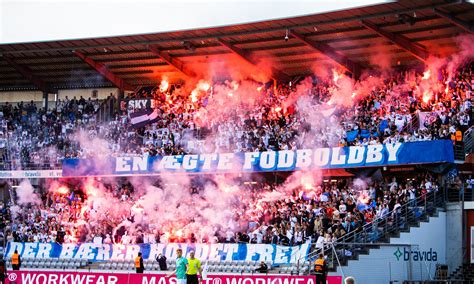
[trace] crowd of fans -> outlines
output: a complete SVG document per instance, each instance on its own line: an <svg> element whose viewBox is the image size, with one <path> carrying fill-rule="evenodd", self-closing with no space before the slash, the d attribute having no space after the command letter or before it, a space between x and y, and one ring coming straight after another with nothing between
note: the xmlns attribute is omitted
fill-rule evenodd
<svg viewBox="0 0 474 284"><path fill-rule="evenodd" d="M447 74L439 74L436 91L427 96L419 91L425 76L420 74L409 80L407 74L400 74L383 81L383 85L353 96L353 104L336 106L332 96L339 87L337 80L315 80L301 92L301 84L261 85L256 89L260 95L249 105L242 106L234 105L224 113L216 111L213 100L218 100L218 90L238 90L235 81L202 86L189 94L185 88L145 88L127 99L147 98L154 100L154 122L143 127L136 127L130 117L145 110L120 107L111 121L97 121L96 114L101 102L83 98L63 99L51 110L38 109L34 103L6 104L1 107L0 147L5 169L25 169L38 166L50 169L58 166L62 159L107 155L165 155L201 152L254 151L293 149L305 147L359 145L454 138L472 125L471 97L474 86L473 64L459 70L451 80L447 80ZM349 233L358 231L366 224L378 218L388 217L395 218L405 204L417 205L415 199L438 189L436 180L427 173L409 181L393 180L361 186L347 180L295 189L286 198L264 202L261 196L275 190L275 184L257 184L247 191L252 198L246 206L236 206L234 221L239 229L216 228L210 235L177 235L158 228L143 227L130 234L123 222L135 223L133 211L105 216L92 227L89 222L96 212L86 205L91 198L81 184L66 186L65 190L51 191L46 187L38 187L39 201L20 205L0 204L6 241L21 241L70 243L79 242L121 243L192 242L236 242L293 245L312 240L318 244L333 241ZM118 204L134 204L143 197L129 182L121 180L98 181ZM190 194L200 194L200 187L191 189ZM295 99L295 94L306 99Z"/></svg>
<svg viewBox="0 0 474 284"><path fill-rule="evenodd" d="M82 184L63 186L61 190L52 191L42 187L37 190L41 197L39 202L30 203L19 206L12 203L1 204L2 222L6 241L27 242L47 242L70 243L84 242L133 244L138 243L196 242L261 243L287 245L298 245L310 240L318 246L332 242L348 234L360 231L364 225L381 218L394 220L403 208L413 208L417 205L417 199L439 189L437 181L428 172L411 179L387 179L367 184L361 181L345 179L316 185L295 187L285 198L264 201L264 195L276 190L275 185L264 183L241 187L251 199L244 205L237 205L233 208L234 216L229 222L239 225L231 229L223 226L206 235L197 232L181 234L166 231L165 226L159 227L149 224L131 232L136 218L134 209L118 214L109 213L98 221L91 216L98 213L88 205L93 196L88 196ZM129 208L143 197L126 179L110 181L99 181L114 200L114 206ZM181 220L169 220L183 227L195 222L194 216ZM198 185L189 195L199 196L202 189ZM123 225L126 220L128 225Z"/></svg>
<svg viewBox="0 0 474 284"><path fill-rule="evenodd" d="M66 96L64 100L58 100L55 108L46 110L43 108L38 109L34 102L26 103L21 102L14 106L8 102L1 107L0 118L2 122L2 129L0 129L0 149L2 156L2 165L4 169L17 169L40 168L48 169L53 168L57 168L61 159L68 157L73 157L73 151L75 144L73 137L75 132L79 129L84 129L96 123L96 118L95 113L98 109L100 104L98 100L84 99L83 97L70 99Z"/></svg>
<svg viewBox="0 0 474 284"><path fill-rule="evenodd" d="M0 146L5 168L16 169L42 166L46 168L58 165L63 158L77 158L97 155L97 148L110 155L164 155L197 152L257 151L301 148L311 146L330 146L359 145L440 139L450 139L463 132L472 125L471 97L474 86L474 63L458 70L457 74L448 80L448 74L431 74L438 77L436 91L430 91L430 95L423 94L419 87L423 85L424 75L409 76L405 73L384 80L382 86L368 90L363 94L357 94L352 104L335 107L332 97L339 87L336 80L314 80L304 93L310 101L304 104L294 98L298 84L262 85L257 88L260 95L253 101L253 105L240 108L238 104L216 117L210 117L214 110L217 90L226 88L238 90L237 82L223 82L205 86L190 93L184 88L143 88L140 92L131 95L128 99L147 98L155 101L154 110L157 116L153 123L139 128L133 126L130 114L139 110L127 107L127 103L117 112L110 122L96 121L95 112L100 108L100 101L82 98L64 99L52 110L37 109L34 103L20 103L16 106L7 103L1 107L2 129L0 133ZM319 113L319 117L314 117L315 112Z"/></svg>

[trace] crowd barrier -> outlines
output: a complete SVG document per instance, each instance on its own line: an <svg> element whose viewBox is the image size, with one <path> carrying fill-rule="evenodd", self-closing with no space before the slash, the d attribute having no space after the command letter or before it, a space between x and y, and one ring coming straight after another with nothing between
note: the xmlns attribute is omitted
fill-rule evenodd
<svg viewBox="0 0 474 284"><path fill-rule="evenodd" d="M176 284L176 278L172 277L168 278L163 274L107 273L77 272L69 271L60 272L52 271L10 271L8 275L7 284ZM315 284L315 276L265 275L255 275L209 274L203 279L202 284ZM327 284L342 284L342 277L338 276L328 276Z"/></svg>

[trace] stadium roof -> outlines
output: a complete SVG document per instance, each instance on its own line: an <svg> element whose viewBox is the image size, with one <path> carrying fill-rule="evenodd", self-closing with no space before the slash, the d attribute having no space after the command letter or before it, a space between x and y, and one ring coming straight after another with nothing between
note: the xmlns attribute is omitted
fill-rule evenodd
<svg viewBox="0 0 474 284"><path fill-rule="evenodd" d="M53 92L58 89L117 87L130 91L141 85L157 84L164 74L177 79L186 79L213 62L240 59L260 68L259 62L271 62L271 67L264 70L274 79L283 80L312 73L314 66L330 63L335 63L358 77L361 70L373 67L371 56L381 54L389 59L392 66L410 66L425 61L430 54L449 54L458 50L455 37L462 34L471 34L474 30L474 5L465 1L419 0L389 3L313 15L220 27L137 35L0 45L0 91L17 90L39 90Z"/></svg>

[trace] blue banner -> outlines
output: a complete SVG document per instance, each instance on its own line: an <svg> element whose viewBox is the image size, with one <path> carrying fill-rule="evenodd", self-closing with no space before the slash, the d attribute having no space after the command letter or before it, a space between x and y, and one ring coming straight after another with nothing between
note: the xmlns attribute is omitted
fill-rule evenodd
<svg viewBox="0 0 474 284"><path fill-rule="evenodd" d="M211 260L216 261L234 260L235 261L271 261L275 264L283 264L296 263L304 257L305 260L310 248L310 242L297 246L282 246L270 244L238 244L232 243L200 244L180 244L176 243L162 244L139 244L135 245L103 244L86 243L80 244L36 243L26 243L8 242L5 254L10 257L16 249L22 258L48 258L71 259L85 260L93 262L97 262L111 260L133 260L140 251L144 259L155 260L158 255L162 254L169 259L176 259L176 249L181 248L183 251L183 256L187 257L190 251L195 251L195 257L203 261Z"/></svg>
<svg viewBox="0 0 474 284"><path fill-rule="evenodd" d="M435 140L430 141L374 145L292 150L256 152L207 154L143 157L132 157L128 156L116 157L98 161L91 159L67 159L63 161L63 177L114 175L118 176L133 175L143 175L158 174L164 172L184 172L193 173L206 172L210 173L231 172L261 172L301 170L321 168L321 169L367 167L375 167L379 166L454 162L453 147L451 140Z"/></svg>

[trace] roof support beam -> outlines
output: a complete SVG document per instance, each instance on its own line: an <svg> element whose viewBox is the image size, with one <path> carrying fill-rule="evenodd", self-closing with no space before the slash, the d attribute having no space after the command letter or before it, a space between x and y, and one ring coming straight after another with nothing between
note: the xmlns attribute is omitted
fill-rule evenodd
<svg viewBox="0 0 474 284"><path fill-rule="evenodd" d="M127 82L117 76L109 70L108 69L104 64L96 62L93 59L78 51L73 51L74 54L81 59L86 63L109 81L118 88L122 90L133 91L135 88L127 83Z"/></svg>
<svg viewBox="0 0 474 284"><path fill-rule="evenodd" d="M248 52L235 46L220 38L216 38L217 42L218 42L224 47L245 61L253 65L258 67L258 66L255 61L251 59ZM290 80L290 76L280 70L277 69L273 67L271 67L271 73L273 74L270 74L272 78L273 79L277 81L288 81Z"/></svg>
<svg viewBox="0 0 474 284"><path fill-rule="evenodd" d="M453 15L442 11L436 8L434 8L433 11L435 13L439 16L446 19L447 20L451 23L465 31L465 32L472 33L474 32L474 28L473 25L468 22L465 21L458 18Z"/></svg>
<svg viewBox="0 0 474 284"><path fill-rule="evenodd" d="M4 60L11 66L21 74L24 78L29 80L34 86L45 93L52 91L49 85L40 78L33 74L33 72L28 67L21 65L17 63L11 58L4 56Z"/></svg>
<svg viewBox="0 0 474 284"><path fill-rule="evenodd" d="M185 67L184 63L180 60L167 54L156 47L150 46L148 46L149 51L163 60L167 63L172 66L176 69L182 74L188 77L193 77L196 75L192 71Z"/></svg>
<svg viewBox="0 0 474 284"><path fill-rule="evenodd" d="M407 37L389 32L383 30L374 24L368 21L361 21L360 23L366 28L376 33L382 37L392 42L407 52L411 54L423 62L425 62L429 56L429 52L424 48L419 45L412 43Z"/></svg>
<svg viewBox="0 0 474 284"><path fill-rule="evenodd" d="M362 68L359 64L351 60L346 56L339 53L333 48L327 44L312 40L308 39L303 35L291 30L290 29L289 34L313 49L323 54L329 58L348 71L352 73L355 79L359 79Z"/></svg>

